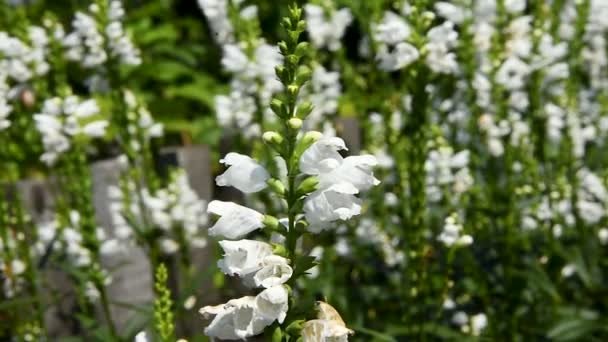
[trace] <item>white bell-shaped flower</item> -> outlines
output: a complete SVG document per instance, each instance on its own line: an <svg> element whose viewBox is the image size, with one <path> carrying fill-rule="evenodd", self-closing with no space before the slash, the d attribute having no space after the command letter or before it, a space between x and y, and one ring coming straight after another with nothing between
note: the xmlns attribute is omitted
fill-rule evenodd
<svg viewBox="0 0 608 342"><path fill-rule="evenodd" d="M220 162L229 166L227 170L223 174L216 177L216 183L220 186L232 186L245 193L254 193L266 188L269 174L266 170L253 159L248 156L232 152L226 155Z"/></svg>
<svg viewBox="0 0 608 342"><path fill-rule="evenodd" d="M222 236L231 239L237 239L251 232L264 226L263 221L264 215L256 211L232 202L226 202L215 200L210 202L207 209L208 213L212 213L220 216L217 222L209 230L209 235L214 236Z"/></svg>
<svg viewBox="0 0 608 342"><path fill-rule="evenodd" d="M348 336L353 334L353 331L347 328L343 320L335 309L330 305L324 302L319 301L317 304L317 319L305 322L303 326L302 335L304 342L344 342L348 341Z"/></svg>
<svg viewBox="0 0 608 342"><path fill-rule="evenodd" d="M227 303L215 306L207 306L202 308L199 312L206 318L210 316L214 316L213 320L205 330L207 336L224 340L234 340L245 339L262 333L264 328L273 322L260 314L259 315L256 304L256 297L250 296L240 298L228 301Z"/></svg>
<svg viewBox="0 0 608 342"><path fill-rule="evenodd" d="M224 252L224 258L218 261L218 266L225 274L232 275L245 276L254 272L258 271L261 267L262 260L266 257L272 255L272 247L268 243L252 240L240 240L236 241L222 240L219 243Z"/></svg>
<svg viewBox="0 0 608 342"><path fill-rule="evenodd" d="M309 229L313 232L317 232L323 229L326 224L337 220L346 220L351 218L352 216L359 215L361 211L361 200L353 195L359 191L354 186L348 183L340 183L325 189L318 190L309 195L306 199L304 205L304 209L306 220L310 225Z"/></svg>
<svg viewBox="0 0 608 342"><path fill-rule="evenodd" d="M360 156L351 156L344 159L341 164L332 171L324 174L319 175L319 188L325 188L337 183L348 183L353 185L358 191L367 190L381 182L373 176L372 168L377 165L377 161L375 157L371 155L362 155Z"/></svg>
<svg viewBox="0 0 608 342"><path fill-rule="evenodd" d="M276 255L271 255L264 258L262 262L262 268L255 274L253 279L256 286L261 286L266 288L270 288L285 283L293 275L293 270L289 265L287 259Z"/></svg>
<svg viewBox="0 0 608 342"><path fill-rule="evenodd" d="M288 293L285 286L280 285L278 286L274 286L267 289L258 294L255 301L259 315L263 316L265 319L272 322L276 320L280 323L283 323L287 313L288 307Z"/></svg>
<svg viewBox="0 0 608 342"><path fill-rule="evenodd" d="M340 138L335 137L331 138L323 138L319 140L312 145L304 152L300 158L300 170L304 173L311 175L318 175L323 173L330 172L337 168L343 162L343 157L339 154L338 150L347 150L344 141Z"/></svg>
<svg viewBox="0 0 608 342"><path fill-rule="evenodd" d="M316 319L305 322L302 331L303 342L344 342L348 341L348 336L353 333L351 330L332 321Z"/></svg>

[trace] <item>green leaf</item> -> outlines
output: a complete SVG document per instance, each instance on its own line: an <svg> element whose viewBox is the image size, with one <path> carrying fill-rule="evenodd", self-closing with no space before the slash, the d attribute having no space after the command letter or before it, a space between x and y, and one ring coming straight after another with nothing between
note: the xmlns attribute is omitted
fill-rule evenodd
<svg viewBox="0 0 608 342"><path fill-rule="evenodd" d="M359 326L355 326L351 328L358 333L360 333L373 337L375 341L390 342L397 342L397 339L388 334L380 332L370 329Z"/></svg>
<svg viewBox="0 0 608 342"><path fill-rule="evenodd" d="M293 277L297 277L304 274L310 269L318 264L316 261L316 257L312 256L298 256L296 259L294 266L295 271Z"/></svg>
<svg viewBox="0 0 608 342"><path fill-rule="evenodd" d="M283 338L283 336L282 331L280 327L276 327L273 332L272 335L272 342L281 342Z"/></svg>
<svg viewBox="0 0 608 342"><path fill-rule="evenodd" d="M547 336L549 338L556 341L573 341L584 340L584 337L589 336L594 331L602 327L597 321L574 317L572 318L564 319L556 324L548 331Z"/></svg>

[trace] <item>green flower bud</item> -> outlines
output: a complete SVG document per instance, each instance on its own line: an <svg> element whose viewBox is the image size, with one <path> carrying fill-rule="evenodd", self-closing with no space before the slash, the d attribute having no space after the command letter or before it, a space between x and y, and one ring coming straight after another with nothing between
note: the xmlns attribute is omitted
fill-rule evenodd
<svg viewBox="0 0 608 342"><path fill-rule="evenodd" d="M295 117L288 120L288 126L293 129L296 130L300 129L301 128L303 123L302 120L296 117Z"/></svg>
<svg viewBox="0 0 608 342"><path fill-rule="evenodd" d="M262 136L263 140L267 143L269 144L280 145L284 140L284 139L279 133L272 131L266 131Z"/></svg>
<svg viewBox="0 0 608 342"><path fill-rule="evenodd" d="M323 137L323 133L316 131L307 131L302 138L301 143L309 146Z"/></svg>
<svg viewBox="0 0 608 342"><path fill-rule="evenodd" d="M279 117L282 117L286 114L283 112L283 101L277 98L273 98L271 101L270 106L271 110Z"/></svg>
<svg viewBox="0 0 608 342"><path fill-rule="evenodd" d="M308 101L304 101L299 104L296 111L296 117L300 118L301 119L305 119L312 111L314 107L313 107L312 103Z"/></svg>
<svg viewBox="0 0 608 342"><path fill-rule="evenodd" d="M279 327L276 327L272 334L272 338L271 341L274 342L281 342L283 339L283 334L281 330L281 329L280 325Z"/></svg>
<svg viewBox="0 0 608 342"><path fill-rule="evenodd" d="M317 177L316 176L312 176L305 179L305 180L301 182L297 189L297 194L300 195L305 195L309 193L314 192L317 188L319 181Z"/></svg>
<svg viewBox="0 0 608 342"><path fill-rule="evenodd" d="M296 30L300 32L302 32L306 30L306 22L303 20L299 20L301 21L298 21Z"/></svg>
<svg viewBox="0 0 608 342"><path fill-rule="evenodd" d="M297 96L300 88L298 85L294 84L289 84L291 85L287 86L287 90L290 96L295 97Z"/></svg>
<svg viewBox="0 0 608 342"><path fill-rule="evenodd" d="M272 244L272 250L273 254L278 255L283 257L287 257L289 255L285 246L281 244Z"/></svg>
<svg viewBox="0 0 608 342"><path fill-rule="evenodd" d="M262 221L263 224L268 228L272 230L278 230L279 228L280 223L279 223L278 219L270 215L265 215L263 220Z"/></svg>
<svg viewBox="0 0 608 342"><path fill-rule="evenodd" d="M296 68L298 63L299 63L300 57L294 54L290 54L286 56L286 60L289 65L291 65L295 70L295 66Z"/></svg>
<svg viewBox="0 0 608 342"><path fill-rule="evenodd" d="M299 335L302 329L305 322L305 320L295 320L287 327L285 331L289 334L292 335Z"/></svg>
<svg viewBox="0 0 608 342"><path fill-rule="evenodd" d="M278 44L280 51L283 55L287 55L289 52L287 44L285 41L280 41Z"/></svg>
<svg viewBox="0 0 608 342"><path fill-rule="evenodd" d="M296 74L296 77L295 82L300 86L307 82L311 79L312 75L312 73L311 69L306 66L300 66Z"/></svg>
<svg viewBox="0 0 608 342"><path fill-rule="evenodd" d="M309 50L310 46L308 42L301 42L296 45L295 52L294 52L297 56L302 57L306 55Z"/></svg>
<svg viewBox="0 0 608 342"><path fill-rule="evenodd" d="M290 18L284 17L281 21L281 26L287 30L290 30L292 26L292 22L291 22Z"/></svg>
<svg viewBox="0 0 608 342"><path fill-rule="evenodd" d="M285 185L279 180L274 178L270 178L272 179L267 180L267 183L271 189L272 190L276 193L280 195L284 195L285 193Z"/></svg>
<svg viewBox="0 0 608 342"><path fill-rule="evenodd" d="M275 67L275 74L280 81L281 79L281 82L286 83L286 82L288 78L288 73L285 67L281 65L279 65Z"/></svg>

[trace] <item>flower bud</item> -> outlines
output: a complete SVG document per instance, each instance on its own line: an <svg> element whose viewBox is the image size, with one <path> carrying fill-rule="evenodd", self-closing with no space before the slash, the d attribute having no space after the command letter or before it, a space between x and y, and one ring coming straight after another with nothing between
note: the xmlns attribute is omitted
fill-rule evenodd
<svg viewBox="0 0 608 342"><path fill-rule="evenodd" d="M303 20L299 20L301 21L298 21L296 30L300 32L302 32L306 30L306 22Z"/></svg>
<svg viewBox="0 0 608 342"><path fill-rule="evenodd" d="M288 255L288 253L285 246L281 244L272 244L272 254L277 255L283 257L287 257Z"/></svg>
<svg viewBox="0 0 608 342"><path fill-rule="evenodd" d="M288 126L293 129L296 130L300 129L301 128L303 123L302 120L296 117L295 117L288 120Z"/></svg>
<svg viewBox="0 0 608 342"><path fill-rule="evenodd" d="M315 176L311 176L302 181L298 187L297 190L298 195L304 195L313 192L317 189L319 182L318 178Z"/></svg>
<svg viewBox="0 0 608 342"><path fill-rule="evenodd" d="M300 88L297 84L290 84L287 88L287 90L290 96L295 97L297 96Z"/></svg>
<svg viewBox="0 0 608 342"><path fill-rule="evenodd" d="M312 76L312 72L311 69L305 66L300 66L297 71L296 76L295 82L300 86L301 86L305 83L310 80Z"/></svg>
<svg viewBox="0 0 608 342"><path fill-rule="evenodd" d="M276 193L280 195L284 195L285 193L285 186L280 180L273 178L267 180L267 183L271 189L272 190Z"/></svg>
<svg viewBox="0 0 608 342"><path fill-rule="evenodd" d="M323 133L316 131L309 131L304 134L304 135L302 139L302 143L307 145L309 146L323 137Z"/></svg>
<svg viewBox="0 0 608 342"><path fill-rule="evenodd" d="M262 136L263 139L266 143L280 145L283 141L284 140L282 136L278 133L273 131L266 131Z"/></svg>
<svg viewBox="0 0 608 342"><path fill-rule="evenodd" d="M312 111L313 110L313 106L311 102L309 101L304 101L299 104L296 111L296 116L301 119L305 119Z"/></svg>
<svg viewBox="0 0 608 342"><path fill-rule="evenodd" d="M295 49L295 54L300 57L304 57L309 49L309 43L307 42L299 42Z"/></svg>
<svg viewBox="0 0 608 342"><path fill-rule="evenodd" d="M284 55L288 54L288 47L285 41L282 41L278 43L279 48L281 53Z"/></svg>
<svg viewBox="0 0 608 342"><path fill-rule="evenodd" d="M285 330L288 334L293 335L299 334L302 330L303 326L305 322L304 320L296 320L287 326L286 330Z"/></svg>
<svg viewBox="0 0 608 342"><path fill-rule="evenodd" d="M291 29L291 24L292 24L290 19L288 18L283 18L281 22L281 26L288 30Z"/></svg>
<svg viewBox="0 0 608 342"><path fill-rule="evenodd" d="M285 113L283 111L283 103L280 99L276 98L273 98L271 101L270 106L271 110L279 117L283 117Z"/></svg>
<svg viewBox="0 0 608 342"><path fill-rule="evenodd" d="M272 230L278 230L280 224L278 219L273 216L269 215L264 215L262 222L265 226L266 227Z"/></svg>

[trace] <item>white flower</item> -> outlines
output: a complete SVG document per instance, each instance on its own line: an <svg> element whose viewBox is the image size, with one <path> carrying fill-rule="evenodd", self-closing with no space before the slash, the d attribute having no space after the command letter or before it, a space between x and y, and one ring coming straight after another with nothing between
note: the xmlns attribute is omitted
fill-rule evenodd
<svg viewBox="0 0 608 342"><path fill-rule="evenodd" d="M286 286L278 285L266 289L256 296L255 302L257 311L258 314L262 316L267 320L271 321L271 322L276 320L279 323L283 323L288 309L288 293L285 287Z"/></svg>
<svg viewBox="0 0 608 342"><path fill-rule="evenodd" d="M411 31L409 26L402 17L390 11L386 11L381 22L374 27L374 39L379 42L392 45L400 43L406 40L410 36Z"/></svg>
<svg viewBox="0 0 608 342"><path fill-rule="evenodd" d="M378 66L381 70L390 71L395 71L404 68L417 60L420 55L418 50L412 45L406 42L401 42L396 45L391 53L386 45L382 45L378 48L378 52L376 58L378 62Z"/></svg>
<svg viewBox="0 0 608 342"><path fill-rule="evenodd" d="M303 153L300 159L300 170L306 174L319 176L319 188L327 188L335 184L348 183L357 189L356 193L360 190L366 190L380 183L373 175L372 167L378 164L375 157L371 155L353 156L344 158L339 154L338 150L346 150L345 144L343 140L339 138L323 138L316 142Z"/></svg>
<svg viewBox="0 0 608 342"><path fill-rule="evenodd" d="M26 269L26 264L22 261L18 259L13 259L11 262L11 268L12 274L16 275L16 276L20 275L24 273Z"/></svg>
<svg viewBox="0 0 608 342"><path fill-rule="evenodd" d="M460 24L464 21L466 17L466 13L464 9L456 5L452 4L448 2L442 1L435 3L434 7L438 14L440 16L456 24Z"/></svg>
<svg viewBox="0 0 608 342"><path fill-rule="evenodd" d="M485 329L486 328L488 323L486 315L484 313L480 313L471 317L471 331L474 336L476 336L480 335L481 331Z"/></svg>
<svg viewBox="0 0 608 342"><path fill-rule="evenodd" d="M264 226L263 221L264 217L265 216L256 211L236 204L232 202L226 202L215 200L209 203L207 211L220 216L217 222L209 230L209 235L214 236L223 236L230 239L238 239L238 238Z"/></svg>
<svg viewBox="0 0 608 342"><path fill-rule="evenodd" d="M343 183L334 185L326 189L317 190L308 196L305 201L304 208L305 216L310 225L309 229L313 232L317 232L323 229L327 223L339 220L346 220L351 218L352 216L359 215L361 211L361 200L353 195L358 192L355 187L347 183Z"/></svg>
<svg viewBox="0 0 608 342"><path fill-rule="evenodd" d="M215 306L207 306L202 308L199 312L206 318L214 316L213 320L205 330L205 334L210 337L226 340L234 340L245 339L262 333L264 328L273 322L257 313L256 297L250 296L240 298L228 301L227 303Z"/></svg>
<svg viewBox="0 0 608 342"><path fill-rule="evenodd" d="M175 240L167 238L162 238L160 241L160 250L165 254L169 254L167 255L173 254L178 251L180 246L179 245Z"/></svg>
<svg viewBox="0 0 608 342"><path fill-rule="evenodd" d="M270 325L275 321L282 323L285 319L288 308L288 294L286 288L281 285L267 289L263 291L255 297L249 296L231 300L225 304L214 306L206 306L199 311L204 317L215 316L210 324L205 330L205 334L208 336L225 340L232 340L245 339L262 333L264 328Z"/></svg>
<svg viewBox="0 0 608 342"><path fill-rule="evenodd" d="M264 258L262 262L262 268L255 274L253 279L257 287L258 285L266 288L270 288L285 283L292 276L293 270L289 265L287 259L276 255L271 255Z"/></svg>
<svg viewBox="0 0 608 342"><path fill-rule="evenodd" d="M565 278L568 278L574 275L577 271L577 269L575 265L571 263L569 263L564 266L561 271L561 275Z"/></svg>
<svg viewBox="0 0 608 342"><path fill-rule="evenodd" d="M99 120L101 121L96 121L86 124L82 129L83 134L84 134L90 137L102 137L104 136L106 132L106 128L109 124L109 122L105 120Z"/></svg>
<svg viewBox="0 0 608 342"><path fill-rule="evenodd" d="M219 243L224 252L224 258L218 261L218 266L225 274L232 275L237 275L243 277L259 270L263 259L272 254L272 246L264 242L252 240L240 240L236 241L222 240Z"/></svg>
<svg viewBox="0 0 608 342"><path fill-rule="evenodd" d="M352 21L353 17L348 8L343 8L332 13L328 17L322 7L312 4L305 4L304 9L306 14L307 24L307 29L310 35L310 38L313 45L318 48L327 48L331 51L335 51L339 49L341 45L340 40L344 34L346 28Z"/></svg>
<svg viewBox="0 0 608 342"><path fill-rule="evenodd" d="M371 155L362 155L360 156L350 156L341 160L341 163L331 171L324 173L318 175L320 188L325 188L337 184L347 183L352 185L359 191L367 190L374 186L378 185L381 182L373 176L372 168L377 165L377 161L375 157Z"/></svg>
<svg viewBox="0 0 608 342"><path fill-rule="evenodd" d="M148 342L148 340L147 335L145 331L140 331L135 337L134 342Z"/></svg>
<svg viewBox="0 0 608 342"><path fill-rule="evenodd" d="M600 228L598 232L598 238L601 244L604 245L608 244L608 228Z"/></svg>
<svg viewBox="0 0 608 342"><path fill-rule="evenodd" d="M269 176L268 172L254 160L248 156L232 152L226 155L220 162L229 166L227 170L216 178L217 185L222 186L232 186L245 193L252 193L260 191L267 187L266 181L268 180Z"/></svg>
<svg viewBox="0 0 608 342"><path fill-rule="evenodd" d="M322 173L329 172L333 170L342 163L343 158L338 151L347 149L343 140L336 137L334 138L322 138L310 146L302 155L299 162L300 170L304 173L311 175L318 175Z"/></svg>
<svg viewBox="0 0 608 342"><path fill-rule="evenodd" d="M329 304L319 301L317 304L317 319L308 321L304 323L302 331L303 342L344 342L348 341L348 336L353 334L353 331L347 328L344 322L336 310Z"/></svg>
<svg viewBox="0 0 608 342"><path fill-rule="evenodd" d="M523 61L517 57L513 56L505 60L499 69L496 75L496 82L504 86L509 90L514 90L522 88L525 84L525 77L528 75L530 67Z"/></svg>

